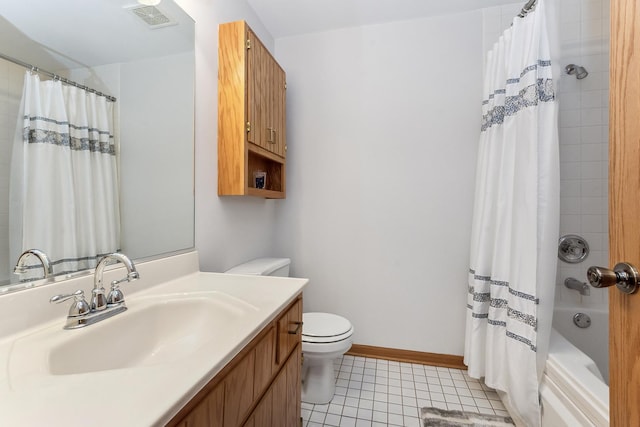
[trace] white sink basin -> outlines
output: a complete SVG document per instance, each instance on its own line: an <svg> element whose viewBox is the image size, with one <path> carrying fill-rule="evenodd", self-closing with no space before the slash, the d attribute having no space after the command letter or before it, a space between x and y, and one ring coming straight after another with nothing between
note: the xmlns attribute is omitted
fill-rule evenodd
<svg viewBox="0 0 640 427"><path fill-rule="evenodd" d="M171 294L135 299L128 303L128 310L89 326L72 330L62 330L63 323L17 340L13 350L10 365L15 374L37 371L54 376L89 373L178 362L194 354L201 348L228 340L233 328L251 313L257 311L257 307L223 292L215 291Z"/></svg>
<svg viewBox="0 0 640 427"><path fill-rule="evenodd" d="M148 305L128 310L121 314L85 328L83 332L53 347L49 355L49 371L55 375L64 375L150 365L177 361L195 352L201 347L213 340L229 323L239 319L245 312L236 304L232 306L227 302L221 302L218 298L190 297L156 302ZM71 335L75 331L67 331Z"/></svg>
<svg viewBox="0 0 640 427"><path fill-rule="evenodd" d="M230 322L238 321L253 306L215 294L215 296L183 297L159 300L155 299L150 303L143 302L118 315L87 327L79 334L73 337L74 331L63 331L69 334L69 339L53 347L49 354L49 370L51 374L58 375L74 374L159 364L176 361L196 352L200 348L216 339Z"/></svg>

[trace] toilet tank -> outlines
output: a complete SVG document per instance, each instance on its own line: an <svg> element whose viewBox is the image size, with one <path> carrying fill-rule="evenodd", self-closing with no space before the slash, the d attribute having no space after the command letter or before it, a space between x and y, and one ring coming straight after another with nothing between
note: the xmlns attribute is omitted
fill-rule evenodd
<svg viewBox="0 0 640 427"><path fill-rule="evenodd" d="M289 269L291 260L288 258L257 258L233 267L224 273L234 274L257 275L287 277L289 276Z"/></svg>

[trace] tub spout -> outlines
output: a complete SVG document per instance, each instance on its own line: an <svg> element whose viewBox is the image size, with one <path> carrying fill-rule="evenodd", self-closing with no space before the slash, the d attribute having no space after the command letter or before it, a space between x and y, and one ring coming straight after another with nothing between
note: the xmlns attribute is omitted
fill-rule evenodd
<svg viewBox="0 0 640 427"><path fill-rule="evenodd" d="M586 282L582 282L576 278L570 277L565 279L564 284L567 288L579 291L581 295L588 296L590 295L590 286Z"/></svg>

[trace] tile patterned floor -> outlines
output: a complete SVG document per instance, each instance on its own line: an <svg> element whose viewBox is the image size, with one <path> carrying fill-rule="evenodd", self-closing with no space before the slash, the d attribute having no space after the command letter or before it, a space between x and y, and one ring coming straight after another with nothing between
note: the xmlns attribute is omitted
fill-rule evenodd
<svg viewBox="0 0 640 427"><path fill-rule="evenodd" d="M305 427L337 426L354 427L400 426L420 427L419 412L421 407L428 406L454 410L462 410L495 415L508 415L496 392L467 375L466 371L462 370L352 356L344 356L334 361L336 376L336 392L332 401L325 405L315 405L302 402L302 415Z"/></svg>

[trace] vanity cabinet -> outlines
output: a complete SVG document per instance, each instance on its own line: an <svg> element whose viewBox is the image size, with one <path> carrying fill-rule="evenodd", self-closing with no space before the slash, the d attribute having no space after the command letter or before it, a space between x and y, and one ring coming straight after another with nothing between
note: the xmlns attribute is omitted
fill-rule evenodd
<svg viewBox="0 0 640 427"><path fill-rule="evenodd" d="M168 424L169 426L186 427L296 427L300 425L301 387L301 343L302 297L300 295L290 304L271 322L189 402L180 411Z"/></svg>
<svg viewBox="0 0 640 427"><path fill-rule="evenodd" d="M218 112L218 195L249 195L270 198L285 198L286 191L286 74L255 34L243 20L219 25ZM264 188L257 188L254 172L266 172Z"/></svg>

